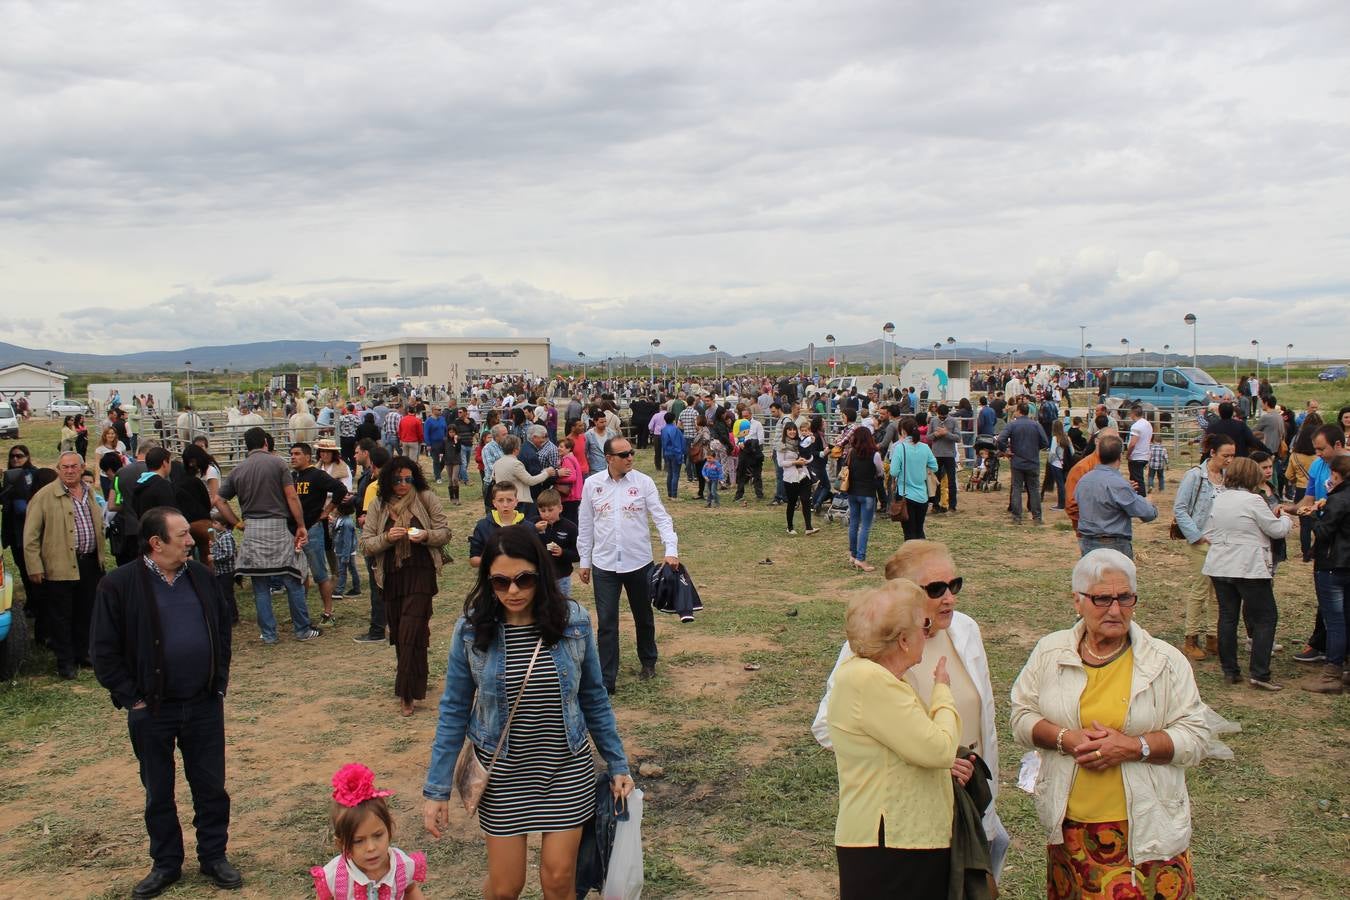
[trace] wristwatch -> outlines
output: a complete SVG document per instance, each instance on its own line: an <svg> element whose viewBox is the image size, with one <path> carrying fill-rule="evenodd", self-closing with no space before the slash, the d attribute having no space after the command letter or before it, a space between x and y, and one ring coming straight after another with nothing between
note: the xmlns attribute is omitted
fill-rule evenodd
<svg viewBox="0 0 1350 900"><path fill-rule="evenodd" d="M1141 761L1147 761L1149 758L1151 753L1151 749L1145 737L1142 734L1139 738L1141 751Z"/></svg>

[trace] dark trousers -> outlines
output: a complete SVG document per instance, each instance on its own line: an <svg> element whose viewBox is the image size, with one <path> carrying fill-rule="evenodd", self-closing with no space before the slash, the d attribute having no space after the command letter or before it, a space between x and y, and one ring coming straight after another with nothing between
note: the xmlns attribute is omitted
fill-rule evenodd
<svg viewBox="0 0 1350 900"><path fill-rule="evenodd" d="M1041 498L1037 483L1039 472L1035 470L1023 470L1012 466L1010 498L1012 516L1015 521L1020 523L1022 519L1022 496L1026 494L1028 507L1034 520L1040 521L1042 517Z"/></svg>
<svg viewBox="0 0 1350 900"><path fill-rule="evenodd" d="M786 520L788 529L792 530L794 526L795 511L799 503L801 504L806 530L812 529L812 512L810 500L811 484L809 478L803 477L799 480L791 483L781 482L786 496Z"/></svg>
<svg viewBox="0 0 1350 900"><path fill-rule="evenodd" d="M952 512L956 512L958 492L956 481L956 457L936 457L938 468L937 474L940 481L944 473L947 479L947 486L948 498L947 509Z"/></svg>
<svg viewBox="0 0 1350 900"><path fill-rule="evenodd" d="M1136 487L1136 493L1140 496L1147 496L1147 460L1132 460L1127 460L1129 476L1129 480L1135 483Z"/></svg>
<svg viewBox="0 0 1350 900"><path fill-rule="evenodd" d="M164 701L156 712L147 708L128 712L128 725L132 746L139 763L140 777L146 793L145 820L155 870L180 871L184 860L183 838L176 807L174 748L176 743L192 795L198 859L203 865L226 858L231 799L225 789L225 751L223 699L217 695L190 701Z"/></svg>
<svg viewBox="0 0 1350 900"><path fill-rule="evenodd" d="M103 573L96 553L78 558L80 579L48 581L44 583L43 600L49 630L50 642L60 672L74 671L78 662L88 662L90 654L90 629L95 593Z"/></svg>
<svg viewBox="0 0 1350 900"><path fill-rule="evenodd" d="M1218 608L1217 635L1221 668L1226 675L1241 675L1237 659L1237 625L1240 611L1244 619L1252 641L1249 663L1249 676L1261 681L1271 680L1270 664L1278 616L1272 579L1257 579L1212 577Z"/></svg>
<svg viewBox="0 0 1350 900"><path fill-rule="evenodd" d="M919 502L907 498L903 501L907 504L908 512L908 519L901 524L904 540L921 540L926 539L925 530L925 524L928 507L927 502Z"/></svg>
<svg viewBox="0 0 1350 900"><path fill-rule="evenodd" d="M762 479L762 462L756 465L747 465L743 460L737 469L737 488L735 496L736 501L742 499L747 484L752 483L756 498L762 500L764 497Z"/></svg>
<svg viewBox="0 0 1350 900"><path fill-rule="evenodd" d="M234 572L218 573L214 576L219 589L230 611L232 623L237 624L239 620L239 616L235 591Z"/></svg>
<svg viewBox="0 0 1350 900"><path fill-rule="evenodd" d="M649 563L632 572L616 573L596 568L592 570L596 611L598 623L597 642L603 681L608 691L613 694L616 683L620 657L618 625L620 588L626 592L635 625L639 661L644 665L654 665L659 655L655 638L654 615L649 596L649 577L654 563Z"/></svg>
<svg viewBox="0 0 1350 900"><path fill-rule="evenodd" d="M368 576L368 583L371 593L369 635L380 638L385 637L386 615L384 601L381 590L374 577L373 566L367 561L366 565Z"/></svg>
<svg viewBox="0 0 1350 900"><path fill-rule="evenodd" d="M884 845L884 821L879 828L878 846L872 847L836 847L841 900L880 900L886 898L940 898L947 896L951 859L951 848L925 850L889 848Z"/></svg>
<svg viewBox="0 0 1350 900"><path fill-rule="evenodd" d="M352 437L342 437L339 439L340 455L343 461L347 464L350 471L355 472L357 468L354 456L356 445L356 439L353 435Z"/></svg>
<svg viewBox="0 0 1350 900"><path fill-rule="evenodd" d="M433 472L433 478L438 481L441 479L443 470L446 466L446 446L444 442L439 442L429 446L429 453L431 457Z"/></svg>

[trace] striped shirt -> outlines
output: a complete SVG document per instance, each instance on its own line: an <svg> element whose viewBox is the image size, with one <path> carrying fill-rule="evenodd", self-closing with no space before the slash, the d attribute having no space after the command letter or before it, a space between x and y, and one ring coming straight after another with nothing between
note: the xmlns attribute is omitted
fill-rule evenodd
<svg viewBox="0 0 1350 900"><path fill-rule="evenodd" d="M574 754L570 749L563 712L558 674L549 651L542 647L513 720L505 748L498 758L479 808L480 825L486 834L500 837L566 830L584 825L594 814L595 767L587 744ZM505 625L505 678L507 707L516 702L540 633L535 625L517 626ZM491 762L491 755L474 747L479 759L486 768Z"/></svg>

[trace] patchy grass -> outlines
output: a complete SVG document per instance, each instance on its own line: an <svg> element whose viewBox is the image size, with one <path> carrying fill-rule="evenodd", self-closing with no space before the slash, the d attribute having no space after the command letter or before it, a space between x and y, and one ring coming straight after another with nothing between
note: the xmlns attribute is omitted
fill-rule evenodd
<svg viewBox="0 0 1350 900"><path fill-rule="evenodd" d="M781 508L725 505L718 511L684 500L672 504L683 552L708 608L692 625L657 617L661 677L639 683L630 617L622 614L622 661L615 709L632 761L662 765L662 779L638 778L648 797L644 827L648 897L829 897L836 894L832 838L837 798L833 757L813 743L808 728L842 640L842 609L848 594L880 580L847 568L845 529L821 522L818 536L787 537ZM461 552L446 573L432 623L430 697L414 718L400 719L391 695L393 650L350 642L365 622L366 600L337 600L338 625L316 642L259 646L249 589L239 591L245 622L235 631L236 655L227 710L227 762L233 802L231 853L249 882L240 897L297 897L308 893L308 868L333 854L327 827L327 780L340 764L361 759L393 790L399 846L428 851L432 897L478 897L485 864L481 834L456 808L448 836L432 843L420 829L420 794L450 633L471 577ZM1188 776L1194 816L1193 854L1203 897L1340 897L1350 869L1350 801L1344 783L1350 740L1350 698L1318 698L1295 689L1302 672L1290 659L1311 626L1314 606L1307 566L1283 565L1275 586L1281 615L1274 675L1291 687L1275 697L1225 685L1212 661L1196 667L1201 693L1216 710L1244 727L1228 739L1237 759L1205 763ZM55 680L49 653L36 652L16 683L0 689L0 881L13 896L45 896L59 879L62 896L123 897L148 866L141 820L142 795L122 715L87 673L72 685ZM1013 785L1021 752L1007 735L1007 692L1037 638L1072 622L1067 579L1077 551L1061 513L1047 513L1047 528L1007 525L1004 493L960 496L960 515L929 518L929 537L951 544L967 584L960 603L982 626L994 683L1001 738L999 811L1014 840L1003 879L1004 898L1044 896L1044 847L1030 798ZM1166 536L1166 511L1156 524L1138 528L1136 546L1142 573L1138 621L1160 638L1179 640L1187 566ZM474 486L450 512L458 550L482 509ZM878 565L899 542L899 528L879 518L873 529L869 557ZM49 465L56 425L24 427L24 441ZM1350 396L1297 383L1282 395L1301 403L1314 394L1330 410ZM189 868L173 897L206 898L218 895ZM191 860L191 804L180 778L179 803ZM1191 453L1175 461L1164 507ZM537 897L537 850L531 849L531 897ZM590 606L590 590L573 582L579 600ZM284 601L275 604L287 635Z"/></svg>

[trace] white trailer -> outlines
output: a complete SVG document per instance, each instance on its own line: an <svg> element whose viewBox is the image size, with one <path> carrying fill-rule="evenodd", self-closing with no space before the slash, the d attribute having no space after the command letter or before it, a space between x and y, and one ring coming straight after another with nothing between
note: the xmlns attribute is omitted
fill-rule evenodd
<svg viewBox="0 0 1350 900"><path fill-rule="evenodd" d="M971 362L963 359L928 359L917 357L905 363L900 372L900 387L905 390L913 386L922 396L926 390L928 400L953 401L970 396Z"/></svg>

